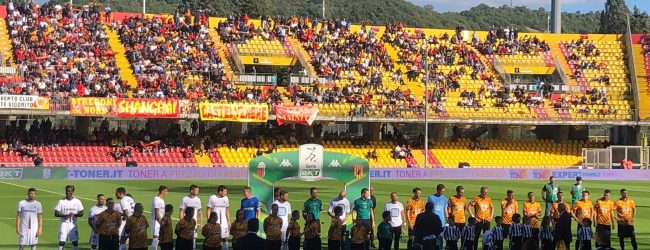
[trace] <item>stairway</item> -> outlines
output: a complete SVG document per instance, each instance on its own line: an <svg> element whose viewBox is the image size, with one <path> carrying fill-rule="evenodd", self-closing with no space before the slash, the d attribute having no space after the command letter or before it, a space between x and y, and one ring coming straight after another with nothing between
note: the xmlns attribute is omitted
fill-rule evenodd
<svg viewBox="0 0 650 250"><path fill-rule="evenodd" d="M419 101L424 101L425 93L425 88L424 84L419 79L415 81L409 81L406 76L407 69L406 65L398 63L399 59L398 53L396 49L392 45L388 43L384 43L384 45L386 52L395 62L395 70L400 69L404 76L404 81L406 85L401 86L401 88L407 88L412 95Z"/></svg>
<svg viewBox="0 0 650 250"><path fill-rule="evenodd" d="M648 75L648 71L646 64L646 59L644 54L642 45L638 44L633 44L633 51L635 58L634 66L636 70L637 78L637 87L639 99L638 111L639 119L644 120L650 119L650 80Z"/></svg>
<svg viewBox="0 0 650 250"><path fill-rule="evenodd" d="M420 167L422 167L424 163L425 159L425 157L423 153L423 150L412 150L411 153L413 156L413 158L412 158L415 162L415 166Z"/></svg>
<svg viewBox="0 0 650 250"><path fill-rule="evenodd" d="M570 66L567 59L562 51L559 43L554 44L549 44L550 48L551 55L558 58L560 65L556 65L556 67L560 67L567 76L567 86L570 91L579 87L582 91L586 91L586 88L580 84L578 82L573 76L573 71Z"/></svg>
<svg viewBox="0 0 650 250"><path fill-rule="evenodd" d="M216 30L214 29L209 29L208 35L209 34L218 52L218 54L221 59L224 66L224 71L226 76L229 80L234 81L232 68L229 62L230 57L230 53L228 50L227 46L221 42L220 36Z"/></svg>
<svg viewBox="0 0 650 250"><path fill-rule="evenodd" d="M0 19L0 48L1 60L0 64L4 66L14 66L15 63L13 59L13 55L11 41L8 33L8 29L6 21L3 17L1 21ZM5 65L5 61L6 63L8 58L9 64L10 65Z"/></svg>
<svg viewBox="0 0 650 250"><path fill-rule="evenodd" d="M113 30L104 25L105 30L108 38L108 42L112 50L115 54L115 60L116 64L119 69L119 74L121 79L126 82L131 89L136 89L138 85L132 69L131 65L126 56L126 50L124 46L121 42L119 36L116 31Z"/></svg>
<svg viewBox="0 0 650 250"><path fill-rule="evenodd" d="M428 167L431 168L438 168L443 167L441 163L437 157L435 155L431 149L429 149L428 152ZM420 151L424 154L424 152L425 150Z"/></svg>
<svg viewBox="0 0 650 250"><path fill-rule="evenodd" d="M318 75L314 67L311 62L312 62L311 57L308 53L302 46L302 45L299 40L289 37L287 40L292 48L295 55L299 60L304 68L306 69L307 75L307 76L312 77L314 78L318 76ZM286 46L285 49L287 49Z"/></svg>

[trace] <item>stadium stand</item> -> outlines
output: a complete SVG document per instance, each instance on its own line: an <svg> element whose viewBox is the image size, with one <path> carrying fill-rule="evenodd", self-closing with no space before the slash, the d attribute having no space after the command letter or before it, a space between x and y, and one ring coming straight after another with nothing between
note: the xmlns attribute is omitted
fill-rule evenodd
<svg viewBox="0 0 650 250"><path fill-rule="evenodd" d="M637 88L639 92L639 109L638 113L640 121L650 119L650 96L650 39L645 35L633 35L633 52L635 56L635 64L637 76Z"/></svg>
<svg viewBox="0 0 650 250"><path fill-rule="evenodd" d="M332 118L423 119L425 111L424 103L428 101L430 120L441 122L447 119L502 120L512 124L521 121L572 121L633 120L633 104L628 67L624 62L625 46L619 37L605 36L590 39L575 35L529 34L506 28L479 31L422 29L405 28L400 22L379 28L366 23L354 25L344 19L319 21L295 17L254 20L245 15L233 15L226 18L208 17L204 12L178 12L173 15L142 15L131 13L114 13L114 20L105 19L95 8L76 10L69 6L33 7L12 11L0 26L0 38L10 36L11 46L0 44L0 53L13 56L4 58L26 72L24 77L6 77L1 80L0 93L60 96L62 101L69 96L167 98L189 100L188 114L196 114L199 102L258 103L314 106L319 108L319 116ZM5 136L0 160L14 166L33 166L38 155L46 166L79 165L122 166L128 161L135 161L144 166L241 166L260 153L295 149L300 143L287 137L265 137L255 140L217 134L208 139L202 134L187 136L178 143L168 141L159 133L163 149L137 132L116 133L135 137L121 143L96 138L102 133L90 132L86 141L65 127L33 135L30 125L11 127L17 136ZM314 135L329 150L369 158L373 167L418 167L424 164L439 167L456 167L460 161L476 167L571 167L580 163L582 147L603 148L602 143L570 140L564 144L545 140L498 140L488 135L473 141L440 139L425 153L422 143L364 137L362 144L355 139L328 136ZM237 56L306 57L305 75L323 77L309 85L269 86L238 86L238 74L233 73ZM566 74L567 93L525 91L508 85L497 70L497 65L524 65L562 69ZM648 44L640 40L633 46L635 55L642 55L635 68L639 72L640 116L648 118L650 91ZM42 138L66 132L69 139L45 143ZM428 83L429 92L425 92L425 79Z"/></svg>

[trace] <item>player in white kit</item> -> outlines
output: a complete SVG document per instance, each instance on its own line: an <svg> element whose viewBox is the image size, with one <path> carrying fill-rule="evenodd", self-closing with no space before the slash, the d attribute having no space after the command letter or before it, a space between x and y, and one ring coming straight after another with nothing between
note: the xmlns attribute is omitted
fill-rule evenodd
<svg viewBox="0 0 650 250"><path fill-rule="evenodd" d="M42 206L39 201L35 200L36 194L36 188L28 188L28 195L27 199L20 201L17 206L16 225L16 232L19 236L18 250L22 250L25 246L29 246L31 250L35 250L38 242L38 238L42 232Z"/></svg>
<svg viewBox="0 0 650 250"><path fill-rule="evenodd" d="M107 209L105 205L106 200L104 194L97 194L97 204L91 207L89 216L88 217L88 222L91 229L90 239L89 242L93 250L98 248L99 242L99 232L95 225L96 219L98 215Z"/></svg>
<svg viewBox="0 0 650 250"><path fill-rule="evenodd" d="M160 224L165 212L165 203L164 199L168 193L168 189L165 185L161 185L158 190L159 190L159 194L152 199L152 207L151 218L152 240L151 249L156 250L158 249L159 240Z"/></svg>
<svg viewBox="0 0 650 250"><path fill-rule="evenodd" d="M198 236L198 228L202 228L202 224L203 214L201 210L201 201L199 197L198 197L200 189L197 185L192 184L189 189L190 191L188 195L183 197L180 204L179 208L180 208L179 218L185 218L185 209L189 207L194 207L194 213L193 217L196 221L196 225L194 235L193 250L196 249L196 239Z"/></svg>
<svg viewBox="0 0 650 250"><path fill-rule="evenodd" d="M288 201L288 192L284 190L281 190L279 195L278 200L273 203L278 205L278 215L282 220L282 226L281 230L282 234L282 249L288 249L288 239L286 239L286 232L288 227L289 221L289 217L292 212L290 203Z"/></svg>
<svg viewBox="0 0 650 250"><path fill-rule="evenodd" d="M230 221L229 210L229 199L227 195L227 187L223 185L217 186L217 194L210 196L208 201L207 210L206 214L211 214L212 212L216 212L218 216L218 220L217 223L221 224L222 249L228 249L228 244L227 240L229 236Z"/></svg>
<svg viewBox="0 0 650 250"><path fill-rule="evenodd" d="M80 200L74 197L75 186L70 185L65 186L66 196L64 199L59 200L55 208L55 216L61 218L59 237L59 244L58 249L63 250L67 240L71 241L73 246L73 250L79 250L78 242L79 238L77 218L82 217L84 208Z"/></svg>
<svg viewBox="0 0 650 250"><path fill-rule="evenodd" d="M122 222L120 226L119 233L120 237L124 236L123 233L127 218L133 215L134 211L135 202L132 197L128 196L124 187L120 187L116 189L116 196L120 201L120 205L118 210L116 207L116 210L122 213ZM119 250L125 250L127 249L126 245L128 245L128 240L125 242L120 242Z"/></svg>

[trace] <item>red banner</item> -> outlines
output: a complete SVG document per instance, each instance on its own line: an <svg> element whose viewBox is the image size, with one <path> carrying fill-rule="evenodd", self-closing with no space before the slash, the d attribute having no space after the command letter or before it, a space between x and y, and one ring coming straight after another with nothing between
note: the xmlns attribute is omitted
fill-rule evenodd
<svg viewBox="0 0 650 250"><path fill-rule="evenodd" d="M177 118L180 116L178 100L170 99L164 100L150 99L117 98L117 116L120 117L145 118Z"/></svg>
<svg viewBox="0 0 650 250"><path fill-rule="evenodd" d="M114 116L115 114L116 99L112 98L81 97L77 98L70 98L69 103L70 110L70 114L76 116Z"/></svg>
<svg viewBox="0 0 650 250"><path fill-rule="evenodd" d="M291 106L275 105L275 112L276 118L278 125L282 125L284 123L294 123L307 125L311 125L315 119L317 115L318 111L318 107L306 106Z"/></svg>

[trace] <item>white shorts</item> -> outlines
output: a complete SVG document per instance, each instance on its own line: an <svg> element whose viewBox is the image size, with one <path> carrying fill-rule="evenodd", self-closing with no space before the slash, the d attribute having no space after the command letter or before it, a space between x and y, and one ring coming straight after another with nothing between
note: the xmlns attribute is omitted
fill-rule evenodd
<svg viewBox="0 0 650 250"><path fill-rule="evenodd" d="M124 229L126 222L127 221L122 220L119 230L119 232L120 238L125 236ZM127 239L125 243L126 244L128 245L129 243L129 239Z"/></svg>
<svg viewBox="0 0 650 250"><path fill-rule="evenodd" d="M226 223L225 225L221 225L221 235L222 239L227 239L229 236L229 229Z"/></svg>
<svg viewBox="0 0 650 250"><path fill-rule="evenodd" d="M63 242L70 241L78 241L79 239L78 227L75 223L65 222L60 224L59 241Z"/></svg>
<svg viewBox="0 0 650 250"><path fill-rule="evenodd" d="M19 238L19 243L17 244L24 246L29 246L38 244L38 237L36 236L37 232L37 229L22 229Z"/></svg>
<svg viewBox="0 0 650 250"><path fill-rule="evenodd" d="M152 225L151 228L152 231L151 234L153 238L158 238L160 230L160 223L158 221L154 220L151 224Z"/></svg>
<svg viewBox="0 0 650 250"><path fill-rule="evenodd" d="M99 244L99 234L97 234L91 229L90 237L89 242L90 245L93 245L98 246Z"/></svg>

